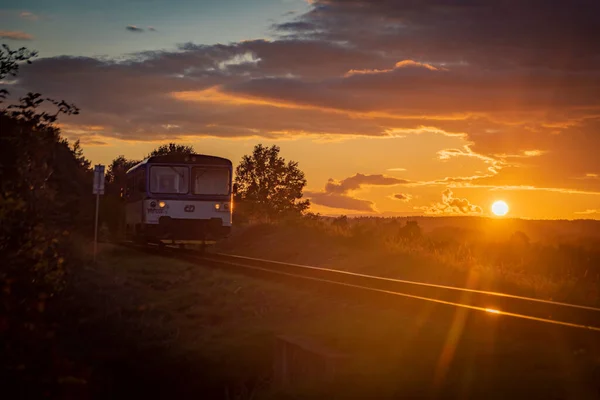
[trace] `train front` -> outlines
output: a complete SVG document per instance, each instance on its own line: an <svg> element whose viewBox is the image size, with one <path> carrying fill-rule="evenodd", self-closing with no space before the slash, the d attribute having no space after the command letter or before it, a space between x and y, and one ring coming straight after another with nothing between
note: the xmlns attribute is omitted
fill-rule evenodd
<svg viewBox="0 0 600 400"><path fill-rule="evenodd" d="M152 232L152 236L159 241L175 242L212 241L218 240L230 234L232 219L232 164L229 160L217 157L200 155L188 155L181 160L167 159L150 159L148 165L148 198L144 201L146 227Z"/></svg>

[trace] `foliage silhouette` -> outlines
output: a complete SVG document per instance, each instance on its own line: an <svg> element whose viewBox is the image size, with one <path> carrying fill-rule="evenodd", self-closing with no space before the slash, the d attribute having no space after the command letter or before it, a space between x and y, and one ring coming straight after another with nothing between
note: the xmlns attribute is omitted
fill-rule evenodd
<svg viewBox="0 0 600 400"><path fill-rule="evenodd" d="M152 151L146 158L154 156L158 156L172 154L191 154L195 153L193 146L179 145L175 143L171 143L162 145Z"/></svg>
<svg viewBox="0 0 600 400"><path fill-rule="evenodd" d="M92 175L89 162L83 155L79 141L72 146L61 135L55 124L60 114L73 115L79 111L74 105L42 97L40 93L29 93L16 103L0 110L0 257L0 319L0 367L5 372L0 379L0 386L21 384L33 397L41 397L41 393L31 393L41 389L40 381L56 381L52 365L56 360L56 343L52 338L56 323L51 300L58 298L67 284L70 271L82 261L73 245L71 237L74 231L92 232L93 206L91 191ZM14 51L4 44L0 49L0 77L16 76L20 64L29 63L36 53L23 48ZM19 365L36 366L35 370L14 368ZM8 90L1 90L2 99L8 94ZM57 108L55 112L50 112L51 104Z"/></svg>
<svg viewBox="0 0 600 400"><path fill-rule="evenodd" d="M4 79L7 75L16 76L19 69L20 64L23 63L31 64L31 59L37 57L37 52L28 50L24 47L12 51L9 46L4 43L0 49L0 80ZM0 103L2 103L2 99L5 99L9 92L5 89L0 89Z"/></svg>
<svg viewBox="0 0 600 400"><path fill-rule="evenodd" d="M250 217L267 218L280 217L284 215L300 215L307 210L310 205L309 200L301 200L303 195L302 191L306 184L305 174L298 168L298 163L294 161L286 162L284 158L279 156L280 148L275 145L268 147L259 144L255 146L252 154L243 156L242 160L236 169L236 175L234 189L236 205L234 209L237 213Z"/></svg>

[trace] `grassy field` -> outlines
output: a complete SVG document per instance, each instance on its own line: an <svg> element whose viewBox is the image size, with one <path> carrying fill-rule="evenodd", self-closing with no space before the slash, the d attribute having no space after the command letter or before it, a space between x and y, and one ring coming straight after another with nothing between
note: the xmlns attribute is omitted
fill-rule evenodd
<svg viewBox="0 0 600 400"><path fill-rule="evenodd" d="M236 275L108 245L104 245L97 265L82 270L70 293L75 303L68 312L77 317L77 333L72 332L70 344L90 366L83 393L102 398L131 397L243 399L255 398L344 398L445 397L501 398L534 395L549 398L595 398L600 358L577 348L558 330L528 325L519 332L489 316L477 319L462 311L442 311L428 304L397 305L393 301L368 304L327 291L298 287ZM279 334L295 334L320 343L349 357L336 379L326 385L277 388L271 386L274 339Z"/></svg>
<svg viewBox="0 0 600 400"><path fill-rule="evenodd" d="M291 223L259 224L236 228L230 238L217 246L217 251L360 272L367 274L416 280L505 292L560 301L572 302L600 307L600 223L596 221L550 221L496 220L480 218L415 218L416 224L407 224L407 219L385 219L369 218L347 219L342 217L335 219L320 218Z"/></svg>

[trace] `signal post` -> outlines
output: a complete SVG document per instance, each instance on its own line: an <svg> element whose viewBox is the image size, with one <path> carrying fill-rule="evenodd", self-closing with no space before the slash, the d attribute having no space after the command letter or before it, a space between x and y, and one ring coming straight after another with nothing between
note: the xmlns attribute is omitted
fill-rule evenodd
<svg viewBox="0 0 600 400"><path fill-rule="evenodd" d="M99 207L99 196L104 194L104 190L105 178L104 174L105 172L105 165L96 165L94 168L94 175L93 192L96 196L95 222L94 231L94 243L93 258L94 262L96 261L97 249L98 223Z"/></svg>

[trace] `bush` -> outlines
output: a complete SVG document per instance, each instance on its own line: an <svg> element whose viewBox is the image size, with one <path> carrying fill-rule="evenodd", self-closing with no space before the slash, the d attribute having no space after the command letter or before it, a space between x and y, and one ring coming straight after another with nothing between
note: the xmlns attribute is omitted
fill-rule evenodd
<svg viewBox="0 0 600 400"><path fill-rule="evenodd" d="M72 146L60 136L60 132L54 125L59 113L78 114L77 108L66 103L42 98L40 94L29 93L16 104L0 110L0 261L0 341L3 345L0 349L0 365L5 393L8 384L26 389L38 397L47 390L45 382L56 382L53 361L56 355L54 340L59 321L52 305L68 285L71 269L81 264L80 254L71 241L72 233L79 230L92 233L93 207L91 196L92 173L89 162L83 156L78 142ZM0 79L10 73L14 75L20 61L26 61L28 53L22 50L14 52L4 46L1 51ZM58 109L55 115L39 109L46 102L52 102ZM2 91L4 98L8 91Z"/></svg>

